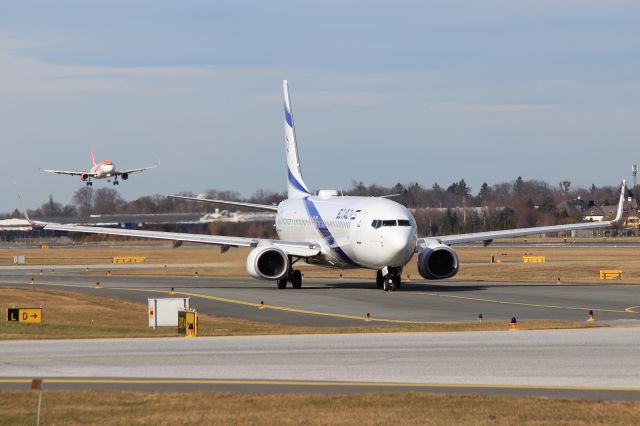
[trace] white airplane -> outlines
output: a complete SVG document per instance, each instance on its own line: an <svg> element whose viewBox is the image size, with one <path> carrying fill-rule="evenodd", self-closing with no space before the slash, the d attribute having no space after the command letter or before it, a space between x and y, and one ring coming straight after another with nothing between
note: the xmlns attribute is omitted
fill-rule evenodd
<svg viewBox="0 0 640 426"><path fill-rule="evenodd" d="M427 280L439 280L455 276L459 269L459 259L451 245L482 240L487 245L495 239L573 230L608 227L621 220L626 186L623 181L616 218L612 221L594 222L419 238L415 219L406 207L387 198L377 197L342 196L336 190L320 190L314 195L303 180L299 163L294 125L287 82L284 81L285 146L288 172L287 189L288 198L276 206L187 197L182 198L276 212L276 230L280 239L268 239L93 227L48 223L33 224L47 230L107 234L177 241L177 246L183 242L194 242L221 246L224 252L230 247L252 247L246 262L247 273L255 278L275 281L282 290L291 282L293 288L301 288L302 278L300 271L294 268L298 261L335 268L364 268L376 271L376 286L385 290L395 290L401 286L401 271L416 252L419 272Z"/></svg>
<svg viewBox="0 0 640 426"><path fill-rule="evenodd" d="M107 160L97 163L95 157L95 151L92 147L91 160L93 165L89 171L44 170L45 172L54 173L63 175L80 176L80 180L86 183L87 186L93 186L91 179L109 179L113 178L113 185L119 185L118 177L126 181L131 173L139 172L158 167L157 165L120 171L116 170L114 163L110 160Z"/></svg>

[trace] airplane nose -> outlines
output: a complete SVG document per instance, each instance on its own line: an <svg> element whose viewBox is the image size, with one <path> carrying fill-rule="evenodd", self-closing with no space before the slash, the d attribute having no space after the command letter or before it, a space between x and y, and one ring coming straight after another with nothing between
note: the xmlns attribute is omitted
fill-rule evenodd
<svg viewBox="0 0 640 426"><path fill-rule="evenodd" d="M384 263L389 266L403 266L412 255L415 248L415 239L410 229L395 229L384 236L384 250L386 259Z"/></svg>

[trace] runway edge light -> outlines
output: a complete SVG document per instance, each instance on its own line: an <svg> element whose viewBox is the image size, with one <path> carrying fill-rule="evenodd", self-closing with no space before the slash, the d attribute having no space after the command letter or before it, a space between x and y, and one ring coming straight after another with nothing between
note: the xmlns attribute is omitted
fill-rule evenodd
<svg viewBox="0 0 640 426"><path fill-rule="evenodd" d="M517 320L515 316L514 315L511 319L510 327L510 331L517 331L518 329L518 325Z"/></svg>
<svg viewBox="0 0 640 426"><path fill-rule="evenodd" d="M587 322L594 322L595 320L593 310L589 310L588 315Z"/></svg>

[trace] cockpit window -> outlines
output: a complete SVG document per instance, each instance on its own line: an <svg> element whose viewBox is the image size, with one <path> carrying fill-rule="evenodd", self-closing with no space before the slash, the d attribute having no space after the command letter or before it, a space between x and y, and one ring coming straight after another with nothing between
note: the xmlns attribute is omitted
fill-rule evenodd
<svg viewBox="0 0 640 426"><path fill-rule="evenodd" d="M400 220L373 220L371 224L371 226L375 229L382 227L408 226L412 226L410 220L402 219L398 219Z"/></svg>

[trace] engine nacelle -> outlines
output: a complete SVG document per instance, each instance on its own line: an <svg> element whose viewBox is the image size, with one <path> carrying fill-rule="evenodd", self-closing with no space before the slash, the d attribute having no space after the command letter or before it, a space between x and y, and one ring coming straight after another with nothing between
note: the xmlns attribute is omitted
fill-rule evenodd
<svg viewBox="0 0 640 426"><path fill-rule="evenodd" d="M83 182L88 180L89 179L89 175L85 173L81 174L80 177L81 181L83 181Z"/></svg>
<svg viewBox="0 0 640 426"><path fill-rule="evenodd" d="M121 179L123 180L127 180L129 177L128 173L122 173L121 175Z"/></svg>
<svg viewBox="0 0 640 426"><path fill-rule="evenodd" d="M450 278L456 275L459 269L459 261L457 253L448 246L440 243L429 244L418 256L418 269L421 276L430 280L434 280Z"/></svg>
<svg viewBox="0 0 640 426"><path fill-rule="evenodd" d="M268 280L278 280L286 276L289 268L289 259L287 254L281 249L274 246L257 247L250 252L247 258L246 265L247 271L253 278Z"/></svg>

